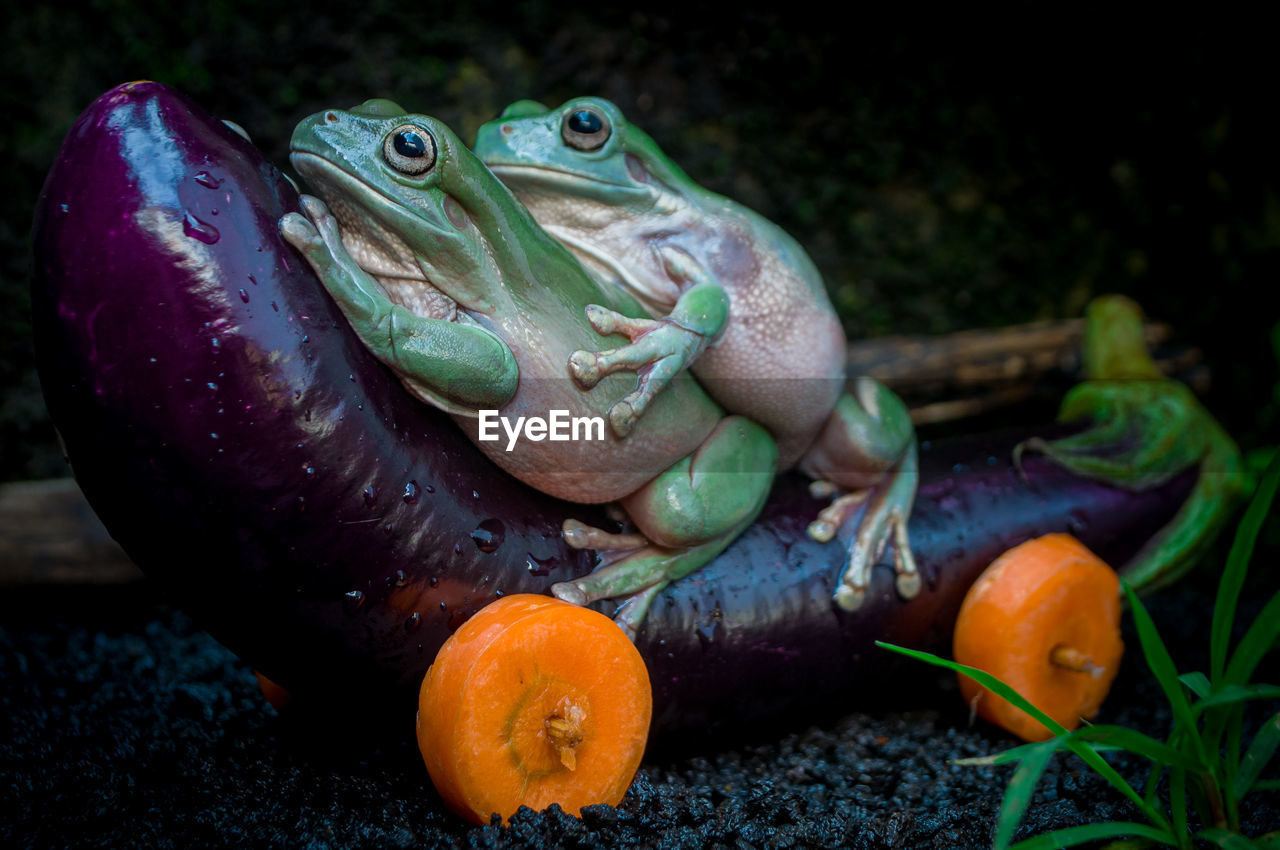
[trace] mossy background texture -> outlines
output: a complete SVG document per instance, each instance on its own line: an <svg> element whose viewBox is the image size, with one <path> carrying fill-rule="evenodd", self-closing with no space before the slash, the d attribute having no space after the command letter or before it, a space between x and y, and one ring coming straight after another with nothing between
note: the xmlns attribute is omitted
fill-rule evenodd
<svg viewBox="0 0 1280 850"><path fill-rule="evenodd" d="M117 83L145 78L176 86L215 113L243 125L272 160L285 167L292 125L314 111L383 96L445 120L466 139L512 100L529 97L554 105L582 93L612 98L697 180L760 211L795 235L818 263L851 336L941 332L1079 315L1092 295L1119 291L1135 297L1151 316L1174 324L1181 342L1202 347L1215 379L1208 403L1246 448L1261 443L1278 422L1275 286L1280 268L1280 200L1272 66L1265 27L1244 17L1175 22L1083 13L947 14L856 9L857 26L839 25L811 8L746 4L732 10L661 3L636 12L608 4L574 7L548 2L405 3L147 3L95 0L79 8L5 1L6 47L0 54L0 94L7 118L0 145L0 480L65 474L35 377L28 313L29 227L41 184L65 131L92 99Z"/></svg>

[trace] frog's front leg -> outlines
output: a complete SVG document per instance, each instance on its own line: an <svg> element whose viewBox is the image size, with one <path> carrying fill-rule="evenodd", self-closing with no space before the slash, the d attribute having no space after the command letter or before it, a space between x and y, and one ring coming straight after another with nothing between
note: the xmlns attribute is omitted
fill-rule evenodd
<svg viewBox="0 0 1280 850"><path fill-rule="evenodd" d="M843 393L814 444L799 463L801 469L821 483L817 490L829 492L837 488L853 491L837 497L808 528L811 537L824 542L833 539L838 529L866 503L851 545L848 565L835 595L836 602L847 611L860 607L870 580L870 573L890 540L894 543L896 586L903 598L913 598L919 590L919 578L906 529L917 490L916 443L908 409L895 394L869 377L855 380L853 393Z"/></svg>
<svg viewBox="0 0 1280 850"><path fill-rule="evenodd" d="M636 389L611 407L609 417L611 428L620 438L627 435L652 401L679 372L689 366L723 332L729 317L729 299L723 288L711 278L692 257L676 248L657 249L670 276L694 284L684 290L669 315L657 320L631 318L599 305L588 305L587 318L601 335L624 334L631 342L627 345L599 352L580 350L571 355L569 365L572 376L584 388L592 388L606 375L622 370L635 371L640 375Z"/></svg>
<svg viewBox="0 0 1280 850"><path fill-rule="evenodd" d="M336 221L320 199L304 195L301 206L306 214L288 213L279 221L280 234L304 256L366 347L393 371L410 390L425 401L452 412L470 412L482 407L498 408L514 395L518 381L518 368L511 350L496 335L477 325L419 316L389 299L379 283L359 266L344 248Z"/></svg>
<svg viewBox="0 0 1280 850"><path fill-rule="evenodd" d="M653 598L670 582L690 574L719 554L756 517L768 494L777 461L777 448L769 434L760 426L738 415L724 419L696 451L621 501L624 508L642 534L614 535L570 520L565 523L565 539L572 547L598 549L604 558L600 566L587 576L552 586L552 593L564 600L583 605L600 599L623 598L615 619L633 638Z"/></svg>

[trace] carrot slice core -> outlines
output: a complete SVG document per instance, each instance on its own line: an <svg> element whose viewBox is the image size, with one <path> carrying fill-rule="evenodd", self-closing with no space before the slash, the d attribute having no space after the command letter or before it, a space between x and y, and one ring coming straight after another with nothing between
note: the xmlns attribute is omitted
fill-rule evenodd
<svg viewBox="0 0 1280 850"><path fill-rule="evenodd" d="M651 688L644 662L624 632L603 614L546 596L518 595L498 600L475 614L444 644L424 679L420 694L417 733L420 750L437 791L451 808L474 822L487 823L492 812L508 820L523 804L538 811L554 803L576 816L584 805L620 803L639 765L647 739L652 710Z"/></svg>
<svg viewBox="0 0 1280 850"><path fill-rule="evenodd" d="M1008 684L1068 730L1096 714L1117 673L1123 649L1119 626L1121 610L1119 579L1112 569L1069 534L1050 534L1018 545L996 559L970 588L961 607L954 632L954 656L957 662L989 672ZM963 674L959 677L960 691L981 716L1028 741L1045 740L1053 735L1047 727Z"/></svg>

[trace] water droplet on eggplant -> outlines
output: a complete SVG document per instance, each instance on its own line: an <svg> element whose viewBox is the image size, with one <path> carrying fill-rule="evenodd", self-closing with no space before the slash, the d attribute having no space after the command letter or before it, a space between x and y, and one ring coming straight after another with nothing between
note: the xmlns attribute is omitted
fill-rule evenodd
<svg viewBox="0 0 1280 850"><path fill-rule="evenodd" d="M482 521L478 527L469 534L480 551L487 553L491 553L497 550L502 544L505 538L505 526L500 520L493 518Z"/></svg>
<svg viewBox="0 0 1280 850"><path fill-rule="evenodd" d="M206 244L215 244L220 239L220 233L214 226L198 219L190 211L184 214L183 227L185 235L196 239Z"/></svg>
<svg viewBox="0 0 1280 850"><path fill-rule="evenodd" d="M1071 534L1077 537L1081 536L1087 531L1088 525L1088 521L1087 514L1082 510L1078 508L1070 511L1067 521L1067 531Z"/></svg>
<svg viewBox="0 0 1280 850"><path fill-rule="evenodd" d="M450 632L455 632L469 618L464 610L460 608L454 610L449 616L447 624Z"/></svg>
<svg viewBox="0 0 1280 850"><path fill-rule="evenodd" d="M365 599L365 595L362 590L355 589L344 594L343 603L344 610L349 613L353 613L359 609L363 604Z"/></svg>
<svg viewBox="0 0 1280 850"><path fill-rule="evenodd" d="M377 490L371 485L362 490L362 495L364 503L368 508L373 508L377 502Z"/></svg>
<svg viewBox="0 0 1280 850"><path fill-rule="evenodd" d="M417 503L419 499L420 489L416 481L411 480L405 486L402 498L405 503L412 505Z"/></svg>
<svg viewBox="0 0 1280 850"><path fill-rule="evenodd" d="M216 189L221 185L221 181L206 171L200 171L194 175L194 180L200 185L210 189Z"/></svg>
<svg viewBox="0 0 1280 850"><path fill-rule="evenodd" d="M712 645L722 643L725 637L725 630L722 623L719 619L715 619L711 623L701 624L695 628L700 644L704 650L708 648Z"/></svg>
<svg viewBox="0 0 1280 850"><path fill-rule="evenodd" d="M404 629L407 633L411 633L417 630L421 625L422 619L420 614L415 611L404 621Z"/></svg>

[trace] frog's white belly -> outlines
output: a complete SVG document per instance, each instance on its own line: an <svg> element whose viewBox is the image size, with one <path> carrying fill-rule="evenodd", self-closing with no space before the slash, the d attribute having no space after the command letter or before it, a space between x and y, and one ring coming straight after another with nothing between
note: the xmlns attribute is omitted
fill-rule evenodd
<svg viewBox="0 0 1280 850"><path fill-rule="evenodd" d="M704 442L724 415L690 376L681 376L657 398L633 431L623 439L616 436L607 421L608 409L636 386L634 374L611 375L586 392L574 383L567 373L568 347L560 340L529 350L513 346L521 371L518 393L498 412L498 422L487 431L499 439L481 439L479 418L454 416L471 440L497 465L534 488L562 499L583 503L600 503L618 500L632 493L694 451ZM540 440L529 434L528 425L536 419L547 423ZM552 430L559 423L557 434L566 439L552 439Z"/></svg>

